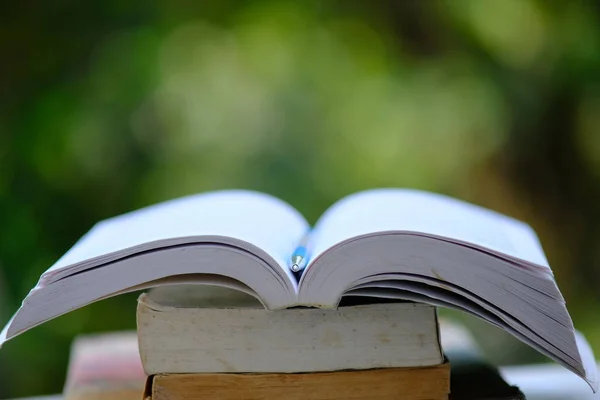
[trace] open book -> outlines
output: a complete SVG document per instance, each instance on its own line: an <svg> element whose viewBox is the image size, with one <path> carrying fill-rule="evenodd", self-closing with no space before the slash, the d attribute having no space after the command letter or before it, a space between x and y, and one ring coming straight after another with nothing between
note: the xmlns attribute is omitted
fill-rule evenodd
<svg viewBox="0 0 600 400"><path fill-rule="evenodd" d="M184 283L221 285L243 291L257 297L267 309L275 310L296 306L335 308L344 294L404 299L463 310L505 330L582 377L596 390L597 371L591 350L585 345L578 345L577 336L563 299L536 235L528 225L497 213L444 196L409 189L375 189L351 195L339 201L327 210L312 229L299 212L279 199L258 192L231 190L190 196L166 202L100 222L55 264L45 272L0 336L0 344L45 321L106 297L159 285ZM308 232L308 263L299 278L290 270L290 259L295 249Z"/></svg>

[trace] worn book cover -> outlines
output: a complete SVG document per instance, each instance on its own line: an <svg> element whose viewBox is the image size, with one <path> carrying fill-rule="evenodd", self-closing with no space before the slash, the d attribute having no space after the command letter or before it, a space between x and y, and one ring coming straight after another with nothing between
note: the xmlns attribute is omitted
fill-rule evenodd
<svg viewBox="0 0 600 400"><path fill-rule="evenodd" d="M235 400L246 399L326 400L447 400L450 389L450 365L446 362L440 365L415 368L395 368L308 373L282 374L158 374L149 379L146 389L146 397L155 400L180 400L203 399Z"/></svg>

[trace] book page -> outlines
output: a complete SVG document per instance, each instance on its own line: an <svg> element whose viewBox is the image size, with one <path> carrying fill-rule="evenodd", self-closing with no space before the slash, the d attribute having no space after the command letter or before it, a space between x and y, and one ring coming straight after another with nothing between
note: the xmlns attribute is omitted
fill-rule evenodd
<svg viewBox="0 0 600 400"><path fill-rule="evenodd" d="M225 190L209 193L189 196L154 205L100 222L88 233L52 267L47 271L45 275L54 273L71 265L137 246L156 241L198 236L227 237L244 241L263 250L276 260L288 276L293 277L287 266L289 256L300 239L308 229L308 224L301 214L288 204L274 197L257 192L238 190Z"/></svg>
<svg viewBox="0 0 600 400"><path fill-rule="evenodd" d="M474 245L542 266L549 267L536 235L529 226L519 221L483 208L442 195L409 189L375 189L348 196L330 207L318 221L313 232L311 243L312 260L331 247L345 240L358 236L380 232L404 231L441 237Z"/></svg>

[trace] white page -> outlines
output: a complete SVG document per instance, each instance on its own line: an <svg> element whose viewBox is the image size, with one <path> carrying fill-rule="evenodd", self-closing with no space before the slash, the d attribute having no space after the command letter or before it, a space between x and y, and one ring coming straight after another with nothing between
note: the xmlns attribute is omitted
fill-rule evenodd
<svg viewBox="0 0 600 400"><path fill-rule="evenodd" d="M190 196L165 202L100 222L44 274L51 274L73 264L154 241L205 235L229 237L247 242L263 250L275 259L282 267L288 276L292 276L287 265L289 256L309 227L303 216L288 204L274 197L257 192L238 190L226 190Z"/></svg>
<svg viewBox="0 0 600 400"><path fill-rule="evenodd" d="M445 196L411 189L375 189L351 195L337 202L320 218L315 227L311 241L312 259L336 244L354 237L378 232L401 231L416 232L470 243L535 264L549 268L548 264L535 233L524 223L480 207Z"/></svg>

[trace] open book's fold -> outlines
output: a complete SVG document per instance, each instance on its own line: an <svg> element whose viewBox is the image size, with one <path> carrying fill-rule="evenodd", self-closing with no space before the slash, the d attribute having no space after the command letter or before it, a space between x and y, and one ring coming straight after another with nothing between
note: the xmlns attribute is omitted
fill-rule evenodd
<svg viewBox="0 0 600 400"><path fill-rule="evenodd" d="M293 207L276 198L256 192L233 190L186 197L143 209L99 223L53 266L47 270L0 335L0 344L45 321L93 302L128 291L176 283L221 285L243 291L259 299L266 308L276 310L300 305L334 309L344 294L389 298L400 298L463 310L505 330L582 377L596 390L598 385L596 365L590 348L576 332L541 246L533 230L522 222L448 197L414 190L378 189L349 196L331 207L318 221L307 244L311 258L299 281L289 267L290 255L309 229L308 223Z"/></svg>

